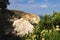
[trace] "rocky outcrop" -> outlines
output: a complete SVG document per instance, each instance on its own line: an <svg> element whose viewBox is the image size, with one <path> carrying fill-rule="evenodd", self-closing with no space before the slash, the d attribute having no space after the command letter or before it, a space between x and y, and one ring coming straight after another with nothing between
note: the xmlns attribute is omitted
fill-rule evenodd
<svg viewBox="0 0 60 40"><path fill-rule="evenodd" d="M26 34L31 33L34 28L34 26L27 20L29 19L23 18L16 20L13 22L13 26L14 28L13 33L18 36L22 37Z"/></svg>
<svg viewBox="0 0 60 40"><path fill-rule="evenodd" d="M40 17L34 14L27 14L23 15L23 18L27 18L28 19L30 23L34 24L34 23L38 24L40 20Z"/></svg>
<svg viewBox="0 0 60 40"><path fill-rule="evenodd" d="M40 17L38 15L27 13L18 11L14 11L12 10L13 13L15 13L15 17L12 17L14 18L9 20L12 21L13 21L13 26L14 28L12 32L16 35L22 37L26 34L31 33L34 28L35 27L31 24L37 23L35 24L38 24L40 20Z"/></svg>
<svg viewBox="0 0 60 40"><path fill-rule="evenodd" d="M17 19L23 18L27 18L28 19L30 23L34 24L34 23L38 24L40 20L40 17L39 16L35 14L27 13L20 11L12 10L12 13L16 14L14 16L14 18L19 18Z"/></svg>
<svg viewBox="0 0 60 40"><path fill-rule="evenodd" d="M37 15L29 13L24 13L26 12L12 10L12 13L16 14L14 15L13 16L11 19L8 20L13 22L13 26L14 28L12 32L14 32L12 33L18 36L22 37L26 34L31 33L34 28L35 27L31 24L37 23L35 24L38 24L40 20L40 17Z"/></svg>
<svg viewBox="0 0 60 40"><path fill-rule="evenodd" d="M5 10L3 14L0 12L0 34L4 35L2 34L6 35L4 34L9 34L10 35L13 31L14 33L15 34L21 36L25 36L23 35L28 34L28 32L31 33L34 27L35 26L31 25L35 23L38 24L40 20L40 17L38 15L27 13L21 11L11 10ZM23 31L21 31L22 29ZM12 24L13 24L13 25L12 26ZM25 30L23 30L23 29L24 29Z"/></svg>

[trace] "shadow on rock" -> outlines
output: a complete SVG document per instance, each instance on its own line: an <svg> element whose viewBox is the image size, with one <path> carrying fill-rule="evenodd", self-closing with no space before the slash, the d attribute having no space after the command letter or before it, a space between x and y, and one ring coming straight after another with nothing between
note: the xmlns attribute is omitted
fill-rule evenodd
<svg viewBox="0 0 60 40"><path fill-rule="evenodd" d="M12 19L15 17L15 13L12 12L12 11L5 9L3 13L3 11L1 12L0 10L0 40L21 40L21 38L16 36L16 35L11 34L11 33L13 30L12 24L13 22L9 20Z"/></svg>

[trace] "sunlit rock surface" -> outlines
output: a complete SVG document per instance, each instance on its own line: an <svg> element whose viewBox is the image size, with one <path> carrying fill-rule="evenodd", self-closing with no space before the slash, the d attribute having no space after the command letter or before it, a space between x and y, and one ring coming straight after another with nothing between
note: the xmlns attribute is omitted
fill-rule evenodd
<svg viewBox="0 0 60 40"><path fill-rule="evenodd" d="M34 23L38 24L40 20L40 17L38 15L32 14L26 14L22 17L25 18L27 18L28 19L30 23L34 24Z"/></svg>
<svg viewBox="0 0 60 40"><path fill-rule="evenodd" d="M21 18L27 18L28 19L30 23L34 24L34 23L38 24L40 20L40 17L39 16L35 14L29 13L24 12L15 10L10 10L15 14L14 19L16 17L20 19Z"/></svg>
<svg viewBox="0 0 60 40"><path fill-rule="evenodd" d="M27 20L29 19L24 18L20 18L22 19L15 20L13 24L14 29L13 33L21 37L22 37L26 34L31 33L34 28L34 26Z"/></svg>

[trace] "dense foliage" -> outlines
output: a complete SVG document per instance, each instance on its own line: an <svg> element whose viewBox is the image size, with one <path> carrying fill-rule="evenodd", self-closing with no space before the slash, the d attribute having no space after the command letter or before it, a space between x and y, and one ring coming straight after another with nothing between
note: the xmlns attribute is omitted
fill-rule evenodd
<svg viewBox="0 0 60 40"><path fill-rule="evenodd" d="M8 3L9 5L9 0L0 0L0 8L3 9L7 8Z"/></svg>
<svg viewBox="0 0 60 40"><path fill-rule="evenodd" d="M53 15L51 16L47 14L43 16L43 18L39 23L38 25L35 25L35 28L32 33L28 33L30 34L24 36L23 39L24 40L60 40L60 31L59 33L60 30L56 30L56 28L57 24L60 28L60 15L59 17L60 13L60 12L53 12ZM59 29L59 28L58 27L58 29Z"/></svg>

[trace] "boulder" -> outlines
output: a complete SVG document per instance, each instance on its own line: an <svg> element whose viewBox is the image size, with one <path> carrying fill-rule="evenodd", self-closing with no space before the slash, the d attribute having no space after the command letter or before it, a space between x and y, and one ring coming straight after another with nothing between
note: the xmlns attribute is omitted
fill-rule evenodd
<svg viewBox="0 0 60 40"><path fill-rule="evenodd" d="M31 33L33 31L34 27L28 20L29 19L23 18L16 20L13 22L13 26L14 28L13 33L18 36L22 37L26 34Z"/></svg>

